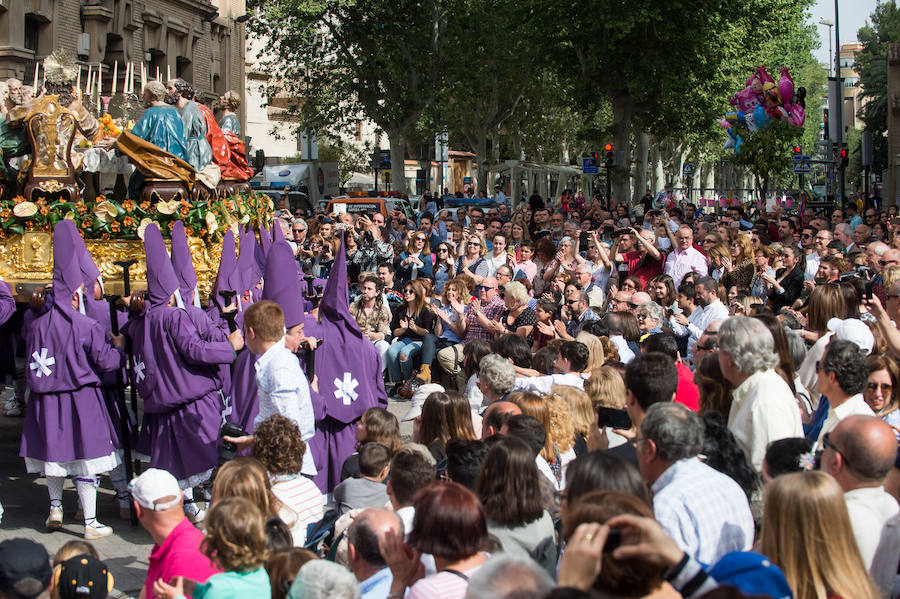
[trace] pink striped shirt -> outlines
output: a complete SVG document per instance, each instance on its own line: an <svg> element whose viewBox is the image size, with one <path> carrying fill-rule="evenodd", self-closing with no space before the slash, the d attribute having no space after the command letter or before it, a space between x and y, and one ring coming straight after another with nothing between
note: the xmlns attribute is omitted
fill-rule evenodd
<svg viewBox="0 0 900 599"><path fill-rule="evenodd" d="M464 599L467 590L468 580L454 574L442 571L418 581L409 589L406 595L406 599ZM469 579L479 569L481 565L463 572Z"/></svg>

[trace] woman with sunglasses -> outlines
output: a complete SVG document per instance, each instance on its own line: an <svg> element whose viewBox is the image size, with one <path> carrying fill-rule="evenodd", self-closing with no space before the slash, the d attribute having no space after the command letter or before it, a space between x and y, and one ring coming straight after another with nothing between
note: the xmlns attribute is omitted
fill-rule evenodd
<svg viewBox="0 0 900 599"><path fill-rule="evenodd" d="M448 242L441 242L437 247L435 251L435 259L433 267L433 272L435 293L439 295L442 293L445 283L455 276L455 268L452 247Z"/></svg>
<svg viewBox="0 0 900 599"><path fill-rule="evenodd" d="M749 288L756 271L754 261L754 255L750 235L740 232L730 244L730 255L721 259L725 270L718 282L727 289L733 286L739 286Z"/></svg>
<svg viewBox="0 0 900 599"><path fill-rule="evenodd" d="M900 424L900 410L898 410L898 395L897 390L900 383L900 368L894 360L889 357L873 355L868 358L867 363L869 373L866 386L863 392L863 399L877 416L895 428L895 433L899 438L898 428Z"/></svg>
<svg viewBox="0 0 900 599"><path fill-rule="evenodd" d="M489 266L484 258L486 251L486 245L483 236L477 233L472 233L463 237L463 240L458 249L458 256L455 262L455 271L457 275L462 274L466 274L473 278L475 285L480 285L484 278L489 276Z"/></svg>
<svg viewBox="0 0 900 599"><path fill-rule="evenodd" d="M401 284L414 280L421 275L432 276L433 268L433 261L430 249L430 243L428 234L422 231L413 231L409 238L406 251L400 254L396 272L397 281Z"/></svg>
<svg viewBox="0 0 900 599"><path fill-rule="evenodd" d="M421 353L423 340L426 335L433 334L435 325L435 314L427 304L425 287L418 281L409 281L403 288L403 302L395 308L390 326L394 339L385 355L391 380L395 385L395 393L403 382L411 378L413 369L413 359Z"/></svg>

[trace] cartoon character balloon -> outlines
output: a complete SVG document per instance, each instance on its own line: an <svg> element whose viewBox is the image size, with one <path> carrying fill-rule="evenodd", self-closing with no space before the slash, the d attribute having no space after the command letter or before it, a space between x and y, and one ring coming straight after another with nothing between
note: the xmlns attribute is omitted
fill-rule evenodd
<svg viewBox="0 0 900 599"><path fill-rule="evenodd" d="M726 131L729 137L725 144L725 149L733 149L735 154L739 153L744 134L752 134L759 129L767 126L774 119L799 127L805 122L805 88L801 87L795 91L794 82L787 67L781 67L778 84L767 71L765 66L759 66L746 81L745 87L733 95L729 101L737 110L725 114L719 122Z"/></svg>

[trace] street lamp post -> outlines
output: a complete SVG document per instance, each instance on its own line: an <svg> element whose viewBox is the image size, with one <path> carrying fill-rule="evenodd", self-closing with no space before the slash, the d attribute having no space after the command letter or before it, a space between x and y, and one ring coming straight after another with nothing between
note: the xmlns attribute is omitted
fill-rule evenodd
<svg viewBox="0 0 900 599"><path fill-rule="evenodd" d="M835 69L835 73L837 92L836 129L838 139L834 140L837 148L843 148L843 119L844 95L841 76L840 57L839 16L839 0L835 0L835 17L834 21L835 37L835 47L834 51ZM840 203L841 209L845 210L845 169L840 161L838 164Z"/></svg>
<svg viewBox="0 0 900 599"><path fill-rule="evenodd" d="M819 23L821 25L827 26L829 29L828 37L829 45L829 53L828 51L829 62L833 52L832 47L832 36L831 38L832 30L833 25L834 27L834 22L830 20L824 18L820 18Z"/></svg>

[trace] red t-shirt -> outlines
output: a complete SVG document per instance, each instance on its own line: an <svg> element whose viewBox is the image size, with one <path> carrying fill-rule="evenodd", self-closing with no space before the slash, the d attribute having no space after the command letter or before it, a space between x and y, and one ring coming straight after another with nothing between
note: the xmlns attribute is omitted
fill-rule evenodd
<svg viewBox="0 0 900 599"><path fill-rule="evenodd" d="M153 596L152 590L154 582L160 578L168 583L173 577L182 576L200 583L205 582L210 576L222 572L199 549L204 536L202 532L196 529L186 517L170 533L162 544L158 546L154 545L149 558L149 564L145 581L145 593L148 598Z"/></svg>
<svg viewBox="0 0 900 599"><path fill-rule="evenodd" d="M646 254L642 254L639 250L623 253L622 255L628 267L628 272L629 276L635 276L641 281L642 289L646 288L646 284L653 278L662 273L666 256L660 251L660 259L654 261ZM646 255L646 259L642 265L641 261Z"/></svg>
<svg viewBox="0 0 900 599"><path fill-rule="evenodd" d="M678 373L678 383L674 401L683 405L693 411L699 411L699 390L693 380L694 376L690 369L679 361L676 365L676 369Z"/></svg>

